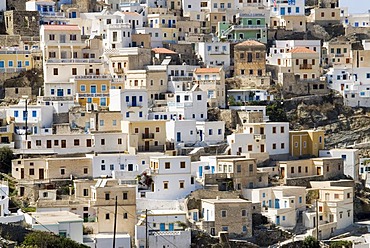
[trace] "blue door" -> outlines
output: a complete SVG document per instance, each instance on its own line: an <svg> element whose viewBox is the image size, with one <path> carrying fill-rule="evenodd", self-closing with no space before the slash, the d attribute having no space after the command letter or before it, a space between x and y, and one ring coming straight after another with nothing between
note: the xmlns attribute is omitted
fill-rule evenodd
<svg viewBox="0 0 370 248"><path fill-rule="evenodd" d="M160 223L160 231L165 231L165 223Z"/></svg>
<svg viewBox="0 0 370 248"><path fill-rule="evenodd" d="M256 101L259 101L260 100L260 96L257 95L256 97Z"/></svg>
<svg viewBox="0 0 370 248"><path fill-rule="evenodd" d="M269 207L271 208L272 206L272 201L270 200L269 199L268 206Z"/></svg>
<svg viewBox="0 0 370 248"><path fill-rule="evenodd" d="M90 92L92 93L96 93L96 85L91 85L90 88Z"/></svg>
<svg viewBox="0 0 370 248"><path fill-rule="evenodd" d="M202 177L203 173L203 167L201 166L199 166L199 177Z"/></svg>
<svg viewBox="0 0 370 248"><path fill-rule="evenodd" d="M106 98L101 98L100 101L100 105L102 106L106 106Z"/></svg>
<svg viewBox="0 0 370 248"><path fill-rule="evenodd" d="M276 225L280 225L280 216L276 216Z"/></svg>
<svg viewBox="0 0 370 248"><path fill-rule="evenodd" d="M215 168L214 166L211 166L211 173L214 174Z"/></svg>
<svg viewBox="0 0 370 248"><path fill-rule="evenodd" d="M357 22L355 22L355 27L359 27L359 23Z"/></svg>
<svg viewBox="0 0 370 248"><path fill-rule="evenodd" d="M174 231L174 224L173 223L169 223L169 231Z"/></svg>
<svg viewBox="0 0 370 248"><path fill-rule="evenodd" d="M275 199L275 208L277 209L281 208L280 207L279 199Z"/></svg>
<svg viewBox="0 0 370 248"><path fill-rule="evenodd" d="M71 14L71 18L77 18L77 13L76 12L72 12Z"/></svg>
<svg viewBox="0 0 370 248"><path fill-rule="evenodd" d="M4 68L5 66L5 65L4 61L0 61L0 68Z"/></svg>
<svg viewBox="0 0 370 248"><path fill-rule="evenodd" d="M193 212L193 219L194 221L198 221L198 217L196 212Z"/></svg>
<svg viewBox="0 0 370 248"><path fill-rule="evenodd" d="M181 132L177 132L176 139L177 142L180 142L181 140Z"/></svg>
<svg viewBox="0 0 370 248"><path fill-rule="evenodd" d="M22 61L17 61L17 67L20 68L22 67Z"/></svg>
<svg viewBox="0 0 370 248"><path fill-rule="evenodd" d="M280 15L285 15L285 7L281 7L280 10Z"/></svg>
<svg viewBox="0 0 370 248"><path fill-rule="evenodd" d="M137 97L136 96L132 96L132 106L137 106Z"/></svg>
<svg viewBox="0 0 370 248"><path fill-rule="evenodd" d="M168 27L171 28L172 26L172 21L170 20L168 20Z"/></svg>
<svg viewBox="0 0 370 248"><path fill-rule="evenodd" d="M64 94L63 93L63 89L57 89L57 96L63 96Z"/></svg>

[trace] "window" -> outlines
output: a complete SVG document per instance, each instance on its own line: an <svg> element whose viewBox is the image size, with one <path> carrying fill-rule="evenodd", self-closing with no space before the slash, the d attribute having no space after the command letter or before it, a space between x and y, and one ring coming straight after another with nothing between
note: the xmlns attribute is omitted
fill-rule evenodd
<svg viewBox="0 0 370 248"><path fill-rule="evenodd" d="M77 68L72 68L72 75L77 75Z"/></svg>
<svg viewBox="0 0 370 248"><path fill-rule="evenodd" d="M127 192L123 192L123 200L127 200L128 198L128 193Z"/></svg>
<svg viewBox="0 0 370 248"><path fill-rule="evenodd" d="M88 168L84 168L83 171L84 174L88 174Z"/></svg>
<svg viewBox="0 0 370 248"><path fill-rule="evenodd" d="M14 117L18 117L19 116L19 112L20 111L16 110L14 112Z"/></svg>
<svg viewBox="0 0 370 248"><path fill-rule="evenodd" d="M272 149L274 149L275 151L276 147L276 143L273 143L272 145Z"/></svg>
<svg viewBox="0 0 370 248"><path fill-rule="evenodd" d="M285 149L285 143L281 143L281 149Z"/></svg>
<svg viewBox="0 0 370 248"><path fill-rule="evenodd" d="M302 203L302 196L299 196L299 203Z"/></svg>
<svg viewBox="0 0 370 248"><path fill-rule="evenodd" d="M36 146L41 146L41 140L36 140Z"/></svg>
<svg viewBox="0 0 370 248"><path fill-rule="evenodd" d="M244 216L247 216L247 210L243 209L241 213L243 217Z"/></svg>
<svg viewBox="0 0 370 248"><path fill-rule="evenodd" d="M255 166L253 164L249 164L249 172L253 172L254 171L253 167Z"/></svg>
<svg viewBox="0 0 370 248"><path fill-rule="evenodd" d="M65 168L61 168L60 170L61 174L60 172L61 175L65 175Z"/></svg>
<svg viewBox="0 0 370 248"><path fill-rule="evenodd" d="M110 217L109 213L106 213L105 219L108 220L110 219Z"/></svg>
<svg viewBox="0 0 370 248"><path fill-rule="evenodd" d="M351 193L347 193L347 198L351 198Z"/></svg>
<svg viewBox="0 0 370 248"><path fill-rule="evenodd" d="M102 86L101 84L101 89L102 91L106 91L107 87L104 83Z"/></svg>
<svg viewBox="0 0 370 248"><path fill-rule="evenodd" d="M86 86L84 85L80 85L80 90L81 92L85 92L86 90Z"/></svg>
<svg viewBox="0 0 370 248"><path fill-rule="evenodd" d="M105 200L110 200L110 194L109 193L105 193Z"/></svg>
<svg viewBox="0 0 370 248"><path fill-rule="evenodd" d="M83 196L89 196L88 191L88 189L83 189Z"/></svg>
<svg viewBox="0 0 370 248"><path fill-rule="evenodd" d="M157 133L160 132L160 128L158 127L156 127L156 131Z"/></svg>
<svg viewBox="0 0 370 248"><path fill-rule="evenodd" d="M273 127L272 129L272 133L276 133L276 127Z"/></svg>
<svg viewBox="0 0 370 248"><path fill-rule="evenodd" d="M74 139L74 146L79 146L80 142L80 140L78 139Z"/></svg>
<svg viewBox="0 0 370 248"><path fill-rule="evenodd" d="M281 133L284 133L285 132L284 127L281 127L280 129Z"/></svg>
<svg viewBox="0 0 370 248"><path fill-rule="evenodd" d="M294 167L291 167L291 173L294 173Z"/></svg>
<svg viewBox="0 0 370 248"><path fill-rule="evenodd" d="M222 231L228 231L228 226L222 226Z"/></svg>
<svg viewBox="0 0 370 248"><path fill-rule="evenodd" d="M227 211L225 210L221 210L221 217L227 217Z"/></svg>
<svg viewBox="0 0 370 248"><path fill-rule="evenodd" d="M115 126L117 125L117 120L112 120L112 125Z"/></svg>
<svg viewBox="0 0 370 248"><path fill-rule="evenodd" d="M58 75L58 68L53 68L53 75Z"/></svg>
<svg viewBox="0 0 370 248"><path fill-rule="evenodd" d="M184 187L184 182L182 179L180 182L179 180L179 185L180 189L183 189Z"/></svg>
<svg viewBox="0 0 370 248"><path fill-rule="evenodd" d="M128 213L124 213L123 215L123 219L128 219Z"/></svg>
<svg viewBox="0 0 370 248"><path fill-rule="evenodd" d="M118 138L117 142L119 146L120 145L122 144L122 138Z"/></svg>
<svg viewBox="0 0 370 248"><path fill-rule="evenodd" d="M113 171L114 169L114 164L110 164L110 170Z"/></svg>
<svg viewBox="0 0 370 248"><path fill-rule="evenodd" d="M209 133L208 131L209 135L213 135L213 130L211 129L209 129Z"/></svg>
<svg viewBox="0 0 370 248"><path fill-rule="evenodd" d="M185 161L181 161L180 164L180 168L186 168L186 164Z"/></svg>
<svg viewBox="0 0 370 248"><path fill-rule="evenodd" d="M99 120L100 126L104 126L104 120L100 120L100 122Z"/></svg>
<svg viewBox="0 0 370 248"><path fill-rule="evenodd" d="M237 166L237 173L241 173L241 165L239 163Z"/></svg>
<svg viewBox="0 0 370 248"><path fill-rule="evenodd" d="M168 189L168 181L164 181L163 183L163 187L164 189Z"/></svg>
<svg viewBox="0 0 370 248"><path fill-rule="evenodd" d="M197 100L200 101L202 100L202 95L197 95Z"/></svg>
<svg viewBox="0 0 370 248"><path fill-rule="evenodd" d="M70 37L71 42L72 41L76 41L77 40L77 36L75 34L71 34Z"/></svg>
<svg viewBox="0 0 370 248"><path fill-rule="evenodd" d="M29 175L34 175L34 169L32 168L33 169L29 169Z"/></svg>
<svg viewBox="0 0 370 248"><path fill-rule="evenodd" d="M170 169L170 162L165 162L165 169Z"/></svg>
<svg viewBox="0 0 370 248"><path fill-rule="evenodd" d="M101 139L101 145L105 145L105 139Z"/></svg>

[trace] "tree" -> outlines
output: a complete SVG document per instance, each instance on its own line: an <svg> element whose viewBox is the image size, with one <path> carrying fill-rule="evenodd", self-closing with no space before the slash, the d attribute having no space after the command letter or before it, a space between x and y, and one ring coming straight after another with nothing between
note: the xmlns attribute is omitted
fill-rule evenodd
<svg viewBox="0 0 370 248"><path fill-rule="evenodd" d="M313 237L311 236L309 236L305 238L303 242L303 246L301 247L306 248L320 248L320 242Z"/></svg>
<svg viewBox="0 0 370 248"><path fill-rule="evenodd" d="M28 247L50 248L62 248L66 247L73 248L84 248L88 246L86 246L78 243L70 239L58 236L54 234L46 232L39 231L35 231L31 233L30 233L26 236L24 241L22 244L23 246Z"/></svg>
<svg viewBox="0 0 370 248"><path fill-rule="evenodd" d="M12 150L8 147L3 147L1 148L0 149L0 172L6 173L7 174L11 172L11 162L15 157L15 156Z"/></svg>

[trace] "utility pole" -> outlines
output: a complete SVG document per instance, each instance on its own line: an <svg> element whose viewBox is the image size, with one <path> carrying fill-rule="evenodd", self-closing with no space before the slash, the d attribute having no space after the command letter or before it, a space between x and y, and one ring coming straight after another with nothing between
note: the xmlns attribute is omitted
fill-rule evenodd
<svg viewBox="0 0 370 248"><path fill-rule="evenodd" d="M25 101L25 114L24 112L23 117L25 121L25 126L26 128L25 133L25 138L27 143L28 133L28 105L27 107L28 103L28 96L22 96L22 97Z"/></svg>
<svg viewBox="0 0 370 248"><path fill-rule="evenodd" d="M146 233L145 231L146 235L146 240L145 238L146 242L146 246L144 247L149 248L148 241L148 211L146 208L145 213L145 217L146 229Z"/></svg>
<svg viewBox="0 0 370 248"><path fill-rule="evenodd" d="M113 248L115 248L116 235L116 231L117 217L117 204L118 206L117 199L117 195L115 198L115 204L114 219L114 227L113 242Z"/></svg>
<svg viewBox="0 0 370 248"><path fill-rule="evenodd" d="M316 199L316 239L319 240L319 214L318 203L318 199Z"/></svg>

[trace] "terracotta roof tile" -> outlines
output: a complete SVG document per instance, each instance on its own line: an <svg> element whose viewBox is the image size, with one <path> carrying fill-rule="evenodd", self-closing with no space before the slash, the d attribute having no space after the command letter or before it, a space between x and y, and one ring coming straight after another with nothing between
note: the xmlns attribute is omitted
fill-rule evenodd
<svg viewBox="0 0 370 248"><path fill-rule="evenodd" d="M197 68L195 69L195 73L216 73L220 72L221 68L222 67L218 67L214 68Z"/></svg>
<svg viewBox="0 0 370 248"><path fill-rule="evenodd" d="M164 48L154 48L151 50L157 54L177 54L177 53L171 50Z"/></svg>
<svg viewBox="0 0 370 248"><path fill-rule="evenodd" d="M261 46L265 47L265 45L264 44L254 40L249 40L242 42L234 46L236 47L251 46Z"/></svg>
<svg viewBox="0 0 370 248"><path fill-rule="evenodd" d="M44 29L44 30L53 31L53 30L58 31L80 31L80 28L76 25L43 25Z"/></svg>
<svg viewBox="0 0 370 248"><path fill-rule="evenodd" d="M122 12L122 14L127 15L132 15L139 16L141 15L136 12Z"/></svg>
<svg viewBox="0 0 370 248"><path fill-rule="evenodd" d="M310 53L315 54L316 52L312 50L305 47L297 47L295 48L291 50L290 49L290 53Z"/></svg>

